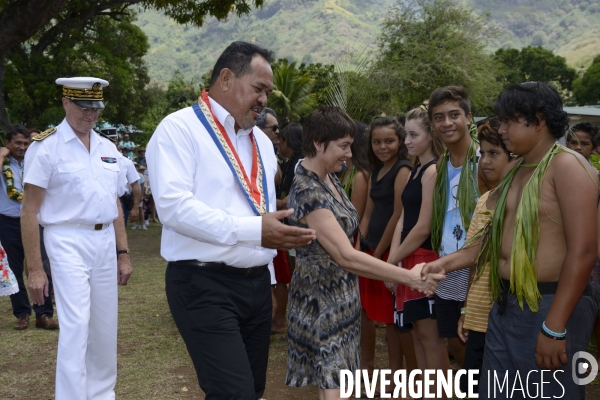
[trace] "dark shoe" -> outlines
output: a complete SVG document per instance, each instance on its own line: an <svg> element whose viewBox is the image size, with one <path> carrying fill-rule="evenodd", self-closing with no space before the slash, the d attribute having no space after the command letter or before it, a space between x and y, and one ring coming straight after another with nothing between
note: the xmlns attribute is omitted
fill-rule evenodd
<svg viewBox="0 0 600 400"><path fill-rule="evenodd" d="M51 330L60 328L59 327L59 325L57 321L56 321L51 317L47 314L43 314L38 318L36 320L36 328L41 328Z"/></svg>
<svg viewBox="0 0 600 400"><path fill-rule="evenodd" d="M29 327L29 315L24 315L26 316L19 317L17 321L14 326L14 329L17 330L23 330Z"/></svg>

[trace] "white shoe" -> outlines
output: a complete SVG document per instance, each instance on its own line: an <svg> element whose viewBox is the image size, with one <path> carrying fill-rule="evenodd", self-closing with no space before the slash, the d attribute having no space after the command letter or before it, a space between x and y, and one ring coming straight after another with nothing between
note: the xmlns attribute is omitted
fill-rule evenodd
<svg viewBox="0 0 600 400"><path fill-rule="evenodd" d="M136 223L136 225L132 226L132 228L130 229L135 230L139 229L139 227Z"/></svg>
<svg viewBox="0 0 600 400"><path fill-rule="evenodd" d="M149 220L145 220L145 221L144 225L147 226L149 226L150 225Z"/></svg>
<svg viewBox="0 0 600 400"><path fill-rule="evenodd" d="M147 230L147 228L145 225L140 228L137 228L143 230Z"/></svg>

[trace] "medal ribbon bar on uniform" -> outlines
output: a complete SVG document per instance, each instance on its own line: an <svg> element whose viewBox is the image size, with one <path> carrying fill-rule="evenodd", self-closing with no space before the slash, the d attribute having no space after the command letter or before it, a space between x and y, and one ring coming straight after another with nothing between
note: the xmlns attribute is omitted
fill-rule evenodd
<svg viewBox="0 0 600 400"><path fill-rule="evenodd" d="M208 91L204 89L197 103L192 106L198 118L205 128L211 137L224 158L232 173L238 186L252 208L256 215L262 215L268 212L268 188L261 155L252 131L249 135L253 148L251 174L251 179L249 179L231 142L227 133L224 128L220 123L213 115L208 98Z"/></svg>

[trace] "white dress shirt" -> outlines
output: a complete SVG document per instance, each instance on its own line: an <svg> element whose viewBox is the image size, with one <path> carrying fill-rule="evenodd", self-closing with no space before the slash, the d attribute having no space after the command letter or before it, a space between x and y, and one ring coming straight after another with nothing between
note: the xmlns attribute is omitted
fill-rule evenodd
<svg viewBox="0 0 600 400"><path fill-rule="evenodd" d="M127 193L131 191L129 186L136 182L140 180L140 177L132 161L128 158L119 153L120 156L119 159L120 168L125 172L126 180L125 186L119 188L118 192L118 196L120 197Z"/></svg>
<svg viewBox="0 0 600 400"><path fill-rule="evenodd" d="M188 260L192 259L208 262L222 262L231 266L245 268L268 264L276 254L276 250L261 247L261 236L262 218L254 213L237 184L228 165L192 108L188 107L169 115L160 123L147 146L146 156L150 182L158 214L163 225L161 244L161 255L168 261ZM234 117L209 96L210 104L216 118L224 127L248 176L250 175L252 159L252 144L248 135L253 129L234 131ZM271 140L256 126L253 131L263 162L269 197L269 211L276 211L274 179L278 167Z"/></svg>
<svg viewBox="0 0 600 400"><path fill-rule="evenodd" d="M56 132L41 141L33 141L25 155L24 182L46 189L45 196L40 208L38 219L42 226L65 223L94 225L99 224L110 224L118 217L117 200L118 189L124 185L126 180L124 172L119 168L117 148L110 141L91 129L90 136L90 152L81 142L65 119L57 128Z"/></svg>

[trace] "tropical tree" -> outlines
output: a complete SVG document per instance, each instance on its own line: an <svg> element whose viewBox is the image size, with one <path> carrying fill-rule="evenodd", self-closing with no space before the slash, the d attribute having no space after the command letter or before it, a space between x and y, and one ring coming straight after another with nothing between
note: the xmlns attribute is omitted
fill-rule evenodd
<svg viewBox="0 0 600 400"><path fill-rule="evenodd" d="M37 97L53 98L56 105L59 96L53 83L47 82L45 88L38 86L33 91L18 84L14 77L7 77L8 68L17 63L20 74L35 75L44 68L54 71L53 80L60 76L79 75L94 70L104 77L116 78L111 89L118 83L123 89L121 94L114 94L110 106L116 109L127 109L132 98L140 95L139 88L145 86L144 65L137 62L139 51L147 51L140 48L140 30L131 26L133 15L129 7L134 6L159 10L180 23L202 25L205 17L210 15L222 20L233 12L240 16L249 12L252 4L257 7L262 6L264 0L99 0L95 1L81 0L0 0L0 129L9 123L7 93L11 95L15 89L13 105L20 99L24 108L28 105L40 107ZM125 36L127 32L132 35L137 47L132 54L127 53L126 46L118 47L126 43L131 44ZM114 53L119 56L108 62L101 60ZM17 117L27 116L30 111L18 110ZM102 30L105 37L93 32L96 28ZM11 92L6 91L5 84L8 78ZM123 118L118 114L126 111L116 111L114 117ZM120 70L124 65L127 72L122 75ZM132 116L139 115L134 106ZM55 59L59 48L63 53ZM61 60L67 60L70 64L61 64ZM48 110L48 116L56 113ZM46 109L37 109L42 114ZM67 47L65 43L70 43L72 47ZM47 76L41 75L40 80Z"/></svg>
<svg viewBox="0 0 600 400"><path fill-rule="evenodd" d="M33 45L16 47L10 53L10 62L6 66L4 100L12 121L42 128L59 122L65 115L60 102L61 90L54 82L60 76L97 76L108 80L110 84L105 93L105 102L107 107L101 118L106 121L125 124L137 124L149 103L144 90L149 80L143 58L149 48L146 37L138 26L132 24L134 17L131 11L125 11L117 19L106 16L99 16L91 20L87 29L80 31L76 29L67 30L53 39L37 43Z"/></svg>
<svg viewBox="0 0 600 400"><path fill-rule="evenodd" d="M357 51L347 49L337 58L334 67L336 73L329 79L329 88L327 94L327 103L342 108L354 119L368 124L375 117L385 108L384 104L389 103L390 98L386 95L386 91L380 87L378 78L374 73L370 51L365 47Z"/></svg>
<svg viewBox="0 0 600 400"><path fill-rule="evenodd" d="M165 88L161 85L155 82L151 82L145 89L145 96L148 100L148 104L141 118L141 121L136 126L141 132L136 132L136 143L142 145L147 143L158 125L169 113L169 100L168 102Z"/></svg>
<svg viewBox="0 0 600 400"><path fill-rule="evenodd" d="M296 67L296 62L289 63L287 60L279 60L273 66L273 89L268 98L268 105L276 111L279 121L283 124L299 121L302 116L310 112L313 108L316 102L316 95L312 92L314 80L308 72L303 72Z"/></svg>
<svg viewBox="0 0 600 400"><path fill-rule="evenodd" d="M191 105L197 101L202 89L202 84L196 82L193 78L186 82L181 70L177 70L169 83L165 94L169 109L169 113Z"/></svg>
<svg viewBox="0 0 600 400"><path fill-rule="evenodd" d="M572 90L574 80L577 76L576 70L568 66L565 58L554 54L549 50L539 46L529 46L519 50L510 48L497 50L493 58L502 65L503 70L500 76L503 83L518 83L528 81L535 81L552 82L557 85L559 89L566 91Z"/></svg>
<svg viewBox="0 0 600 400"><path fill-rule="evenodd" d="M591 66L586 71L581 78L576 79L573 83L573 90L576 101L579 105L600 104L600 56L597 56L593 61Z"/></svg>
<svg viewBox="0 0 600 400"><path fill-rule="evenodd" d="M488 21L488 14L478 15L471 9L454 0L398 0L397 4L391 8L389 17L385 20L378 43L379 51L374 68L380 85L388 91L393 107L402 110L421 104L436 87L451 85L465 86L471 95L474 112L483 113L491 109L492 100L501 89L495 78L497 69L491 56L485 50L489 40L497 34L496 30Z"/></svg>
<svg viewBox="0 0 600 400"><path fill-rule="evenodd" d="M336 75L334 65L330 64L312 63L309 64L301 63L298 68L302 74L307 73L313 80L312 92L315 94L315 102L314 107L316 108L320 106L328 104L327 101L328 92L329 92L331 78Z"/></svg>

